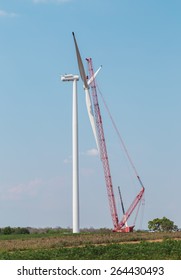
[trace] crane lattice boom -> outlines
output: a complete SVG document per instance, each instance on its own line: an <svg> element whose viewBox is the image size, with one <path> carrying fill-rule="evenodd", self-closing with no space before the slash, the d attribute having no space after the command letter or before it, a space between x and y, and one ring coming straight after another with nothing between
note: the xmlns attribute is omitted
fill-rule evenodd
<svg viewBox="0 0 181 280"><path fill-rule="evenodd" d="M103 125L99 106L97 92L96 88L95 79L94 79L91 84L92 95L94 107L94 111L97 129L97 131L99 143L100 156L102 161L107 190L112 219L113 221L114 228L117 228L118 224L118 218L115 200L113 189L112 180L110 171L109 162L106 145L104 134ZM94 74L93 67L91 58L87 58L90 76L91 78Z"/></svg>
<svg viewBox="0 0 181 280"><path fill-rule="evenodd" d="M129 227L125 226L128 219L142 198L145 190L143 185L138 175L137 178L142 188L141 190L132 203L129 208L123 216L122 220L119 222L116 206L113 188L108 156L106 145L102 120L99 105L96 87L95 79L92 79L92 81L90 85L91 87L92 97L94 108L94 112L96 123L98 137L99 145L99 149L100 155L102 162L104 173L106 184L108 196L110 209L115 232L126 232L133 231L134 225ZM94 77L94 72L91 58L87 58L88 65L90 77Z"/></svg>
<svg viewBox="0 0 181 280"><path fill-rule="evenodd" d="M124 227L128 219L138 204L143 196L145 188L144 190L144 187L143 187L132 203L127 211L123 217L123 218L119 223L118 228L120 228L120 229Z"/></svg>

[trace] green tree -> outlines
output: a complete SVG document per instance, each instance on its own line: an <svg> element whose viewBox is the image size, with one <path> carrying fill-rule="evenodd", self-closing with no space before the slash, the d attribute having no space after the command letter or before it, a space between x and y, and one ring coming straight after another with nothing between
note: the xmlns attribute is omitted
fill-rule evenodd
<svg viewBox="0 0 181 280"><path fill-rule="evenodd" d="M156 218L153 220L148 222L148 229L152 231L177 231L178 229L178 228L174 223L174 222L165 217L161 218L163 219L157 218Z"/></svg>
<svg viewBox="0 0 181 280"><path fill-rule="evenodd" d="M27 228L23 228L20 227L16 228L14 230L15 235L16 234L30 234L29 230Z"/></svg>
<svg viewBox="0 0 181 280"><path fill-rule="evenodd" d="M14 232L13 228L12 228L9 226L6 227L2 229L2 233L6 235L12 234Z"/></svg>

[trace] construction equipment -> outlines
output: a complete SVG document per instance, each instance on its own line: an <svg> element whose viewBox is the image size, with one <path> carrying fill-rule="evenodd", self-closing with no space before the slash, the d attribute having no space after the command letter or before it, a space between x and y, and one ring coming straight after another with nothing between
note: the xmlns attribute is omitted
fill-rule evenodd
<svg viewBox="0 0 181 280"><path fill-rule="evenodd" d="M118 218L118 216L116 207L114 194L113 189L112 180L110 171L109 162L104 134L103 124L99 105L95 79L91 83L90 87L91 86L92 97L94 108L94 113L96 122L99 144L100 154L103 166L105 179L106 183L110 209L115 232L128 232L133 231L134 225L129 227L128 225L127 227L127 221L134 210L142 198L144 193L145 188L144 187L138 175L137 174L137 178L142 188L141 190L132 203L126 212L127 213L123 213L123 217L119 223ZM89 73L90 77L94 76L94 72L91 58L87 58Z"/></svg>
<svg viewBox="0 0 181 280"><path fill-rule="evenodd" d="M124 210L122 219L119 221L115 200L109 162L106 144L104 133L103 124L99 104L95 79L95 74L93 69L92 58L86 58L88 64L89 74L89 83L85 72L80 54L74 33L73 34L74 39L77 57L80 75L84 84L84 89L86 93L90 99L89 88L89 84L90 86L93 105L94 111L91 106L91 113L94 117L94 122L93 129L95 138L98 148L103 167L108 197L110 210L114 228L113 231L116 232L132 232L135 225L130 226L126 225L129 218L141 200L143 196L145 189L139 176L138 175L124 144L123 146L130 162L136 174L136 176L141 186L141 190L135 198L126 212ZM94 128L96 124L96 129ZM122 139L121 140L123 143Z"/></svg>

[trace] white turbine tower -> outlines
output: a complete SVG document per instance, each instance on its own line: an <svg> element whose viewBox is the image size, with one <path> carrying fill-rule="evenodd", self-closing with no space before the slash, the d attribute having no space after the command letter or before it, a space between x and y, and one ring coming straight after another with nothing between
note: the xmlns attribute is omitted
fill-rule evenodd
<svg viewBox="0 0 181 280"><path fill-rule="evenodd" d="M73 226L73 233L78 233L80 232L79 223L79 182L78 149L78 113L77 90L77 81L79 80L79 76L77 75L67 74L69 75L65 75L61 76L61 80L64 81L72 81L73 83L73 95L72 128L72 145L73 173ZM98 150L99 152L99 147L96 127L92 106L89 90L89 86L95 78L100 70L102 68L101 67L97 70L91 78L87 81L87 79L80 54L74 33L72 33L73 35L76 51L80 75L82 80L84 84L85 95L86 99L86 104L89 117L93 132Z"/></svg>
<svg viewBox="0 0 181 280"><path fill-rule="evenodd" d="M80 232L79 225L79 171L78 150L78 112L77 91L77 81L79 80L79 76L70 74L69 75L65 75L61 76L61 80L64 81L72 81L73 83L73 88L72 117L72 159L73 163L72 168L73 188L72 186L73 196L72 202L73 204L73 233L78 233Z"/></svg>

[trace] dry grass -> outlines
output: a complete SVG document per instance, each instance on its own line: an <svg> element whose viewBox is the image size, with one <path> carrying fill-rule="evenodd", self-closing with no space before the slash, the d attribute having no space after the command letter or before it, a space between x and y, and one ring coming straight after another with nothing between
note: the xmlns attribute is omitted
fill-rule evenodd
<svg viewBox="0 0 181 280"><path fill-rule="evenodd" d="M89 245L103 245L112 244L127 243L134 242L134 243L142 241L147 241L158 242L167 239L181 239L181 232L168 233L164 233L158 232L160 233L138 232L134 232L132 233L103 233L99 234L95 233L85 234L67 235L57 234L56 236L46 235L46 233L44 237L35 237L25 236L14 239L6 240L0 240L0 251L12 251L16 250L39 249L49 249L54 248L73 247L77 247Z"/></svg>

